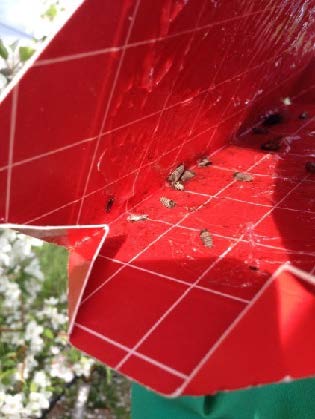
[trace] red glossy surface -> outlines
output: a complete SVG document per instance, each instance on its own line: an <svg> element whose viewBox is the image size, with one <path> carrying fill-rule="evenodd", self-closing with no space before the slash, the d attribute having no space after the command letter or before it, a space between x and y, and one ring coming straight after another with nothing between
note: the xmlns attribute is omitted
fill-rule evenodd
<svg viewBox="0 0 315 419"><path fill-rule="evenodd" d="M315 40L314 1L256 1L160 0L148 5L147 0L90 0L84 2L0 106L0 219L5 222L56 226L49 237L38 230L30 232L67 246L70 250L69 309L74 326L69 333L73 344L135 380L165 394L200 394L282 380L284 376L303 377L315 374L307 334L313 334L315 316L313 290L304 286L300 279L304 272L292 275L283 270L269 281L275 270L287 262L312 275L315 269L315 177L305 171L305 162L314 160L315 105L313 45ZM170 171L182 162L195 171L196 177L187 182L183 192L171 190L165 181ZM267 135L252 134L251 129L268 110L281 110L285 121L270 128ZM273 153L262 152L260 145L277 135L285 136L281 149ZM213 236L213 248L204 247L198 234L206 227ZM232 175L237 171L251 172L253 182L237 182ZM132 223L126 219L131 213L148 214L149 220ZM208 155L214 164L205 168L195 167L197 159ZM160 205L161 195L172 199L178 204L172 210ZM104 224L109 224L110 232L104 244ZM291 96L292 106L283 106L283 98ZM304 110L310 115L305 121L298 117ZM298 358L292 355L299 349L304 355ZM68 226L61 235L59 225Z"/></svg>

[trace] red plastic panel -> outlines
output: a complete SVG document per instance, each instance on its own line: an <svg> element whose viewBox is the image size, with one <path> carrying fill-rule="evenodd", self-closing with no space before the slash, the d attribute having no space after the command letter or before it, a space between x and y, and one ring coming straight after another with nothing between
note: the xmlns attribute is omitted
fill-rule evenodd
<svg viewBox="0 0 315 419"><path fill-rule="evenodd" d="M264 287L279 266L289 263L308 273L310 279L315 269L314 175L305 171L305 162L314 161L315 110L314 105L313 47L315 35L313 11L315 2L252 1L162 0L150 3L145 0L110 1L90 0L84 2L0 106L1 137L0 152L0 219L5 222L46 226L76 226L67 245L70 250L70 312L72 316L71 343L141 383L165 394L198 394L280 380L285 374L300 377L312 375L315 371L310 358L291 360L296 341L276 339L277 348L289 361L269 374L256 355L253 329L242 326L244 310L249 310L252 327L262 321L260 303L267 306L276 319L278 307ZM209 357L233 325L240 323L218 352L222 360L228 352L239 358L238 345L248 347L250 365L239 373L229 369L217 380L217 366ZM196 176L186 184L185 192L174 191L164 182L169 173L181 162L195 171ZM260 116L273 109L282 112L284 120L262 135L254 134L250 127L261 122ZM292 280L292 292L312 307L313 290L305 291L296 278ZM286 289L279 285L276 295L282 306L296 313L296 300L291 302ZM283 137L279 152L270 153L261 151L261 144L279 135ZM205 227L212 233L213 246L207 249L198 236ZM272 338L293 328L287 320L271 329ZM197 158L210 154L213 165L205 168L195 167ZM236 171L250 172L253 182L239 182L232 176ZM126 219L131 212L148 215L148 220L132 223ZM177 205L170 210L160 203L161 195L173 199ZM308 327L314 322L314 309L301 313ZM109 224L110 233L104 244L104 224ZM293 104L284 106L282 100L289 95ZM308 111L307 119L298 119L302 111ZM264 363L272 365L273 359L266 357Z"/></svg>

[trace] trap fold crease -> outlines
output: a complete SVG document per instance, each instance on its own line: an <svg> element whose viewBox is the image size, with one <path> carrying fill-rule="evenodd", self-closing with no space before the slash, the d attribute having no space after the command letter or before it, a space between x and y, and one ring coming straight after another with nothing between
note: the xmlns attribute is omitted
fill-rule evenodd
<svg viewBox="0 0 315 419"><path fill-rule="evenodd" d="M69 339L72 344L134 380L156 391L169 396L206 394L315 375L313 359L315 308L314 280L315 264L314 142L315 122L315 57L315 1L245 1L223 2L158 0L148 5L147 0L90 0L83 2L60 30L31 61L22 78L17 80L0 104L0 228L11 228L69 248Z"/></svg>

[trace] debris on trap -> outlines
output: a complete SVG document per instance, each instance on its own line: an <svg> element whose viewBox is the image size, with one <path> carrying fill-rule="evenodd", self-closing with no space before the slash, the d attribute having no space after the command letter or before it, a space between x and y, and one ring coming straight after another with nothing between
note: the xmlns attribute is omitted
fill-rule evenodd
<svg viewBox="0 0 315 419"><path fill-rule="evenodd" d="M130 222L134 222L143 221L148 219L148 215L146 214L130 214L127 218L128 221Z"/></svg>
<svg viewBox="0 0 315 419"><path fill-rule="evenodd" d="M279 112L275 112L265 116L264 115L263 126L269 126L276 125L282 122L283 122L283 117Z"/></svg>
<svg viewBox="0 0 315 419"><path fill-rule="evenodd" d="M198 167L205 167L209 166L213 164L207 157L202 157L204 158L199 159L197 162Z"/></svg>
<svg viewBox="0 0 315 419"><path fill-rule="evenodd" d="M165 206L167 208L174 208L176 206L176 202L166 197L162 197L161 196L160 201L164 207Z"/></svg>
<svg viewBox="0 0 315 419"><path fill-rule="evenodd" d="M264 127L260 126L258 127L253 127L252 130L253 134L260 135L265 135L269 133L268 129Z"/></svg>
<svg viewBox="0 0 315 419"><path fill-rule="evenodd" d="M114 197L110 197L107 202L105 206L105 209L106 213L110 213L111 210L114 203Z"/></svg>
<svg viewBox="0 0 315 419"><path fill-rule="evenodd" d="M208 230L206 229L202 229L200 233L200 238L204 246L209 248L213 247L213 240L212 236Z"/></svg>
<svg viewBox="0 0 315 419"><path fill-rule="evenodd" d="M193 178L194 176L195 178L195 173L193 171L189 170L185 170L183 174L180 179L182 181L180 182L185 182Z"/></svg>
<svg viewBox="0 0 315 419"><path fill-rule="evenodd" d="M233 175L233 176L237 181L244 182L252 182L253 180L253 176L247 173L237 172L236 171Z"/></svg>
<svg viewBox="0 0 315 419"><path fill-rule="evenodd" d="M176 181L178 182L174 182L172 185L175 190L182 191L184 190L184 184L180 181Z"/></svg>
<svg viewBox="0 0 315 419"><path fill-rule="evenodd" d="M280 148L282 144L282 138L280 135L279 137L275 137L274 139L267 141L266 142L261 144L261 149L265 151L279 151Z"/></svg>
<svg viewBox="0 0 315 419"><path fill-rule="evenodd" d="M290 97L286 97L282 99L283 104L286 106L290 106L292 103Z"/></svg>
<svg viewBox="0 0 315 419"><path fill-rule="evenodd" d="M308 118L308 113L307 112L303 112L299 115L299 119L302 119L303 120Z"/></svg>
<svg viewBox="0 0 315 419"><path fill-rule="evenodd" d="M315 174L315 162L308 161L307 163L306 161L305 167L306 171L310 173Z"/></svg>

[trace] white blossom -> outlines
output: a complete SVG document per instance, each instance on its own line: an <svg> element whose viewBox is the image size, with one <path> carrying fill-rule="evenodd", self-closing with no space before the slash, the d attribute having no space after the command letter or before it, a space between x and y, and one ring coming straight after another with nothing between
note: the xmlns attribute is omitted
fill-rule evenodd
<svg viewBox="0 0 315 419"><path fill-rule="evenodd" d="M73 379L74 375L73 369L71 368L70 367L66 358L64 355L60 354L54 358L52 363L50 367L50 375L53 377L59 378L65 381L65 382L69 382Z"/></svg>
<svg viewBox="0 0 315 419"><path fill-rule="evenodd" d="M42 392L31 392L29 395L28 402L25 408L26 411L36 417L40 417L41 415L41 411L48 408L49 406L49 399L51 396L51 392L47 392L46 391Z"/></svg>
<svg viewBox="0 0 315 419"><path fill-rule="evenodd" d="M4 399L1 406L1 413L3 418L10 419L18 419L22 417L23 409L23 396L22 394L18 394L14 395L6 394L5 396L4 394Z"/></svg>
<svg viewBox="0 0 315 419"><path fill-rule="evenodd" d="M86 357L82 357L78 362L73 365L73 370L76 375L79 376L89 377L91 372L91 369L94 363L95 362L91 359Z"/></svg>
<svg viewBox="0 0 315 419"><path fill-rule="evenodd" d="M44 371L38 371L34 373L33 383L35 384L39 387L41 388L45 388L49 386L50 386L51 382L47 375Z"/></svg>

